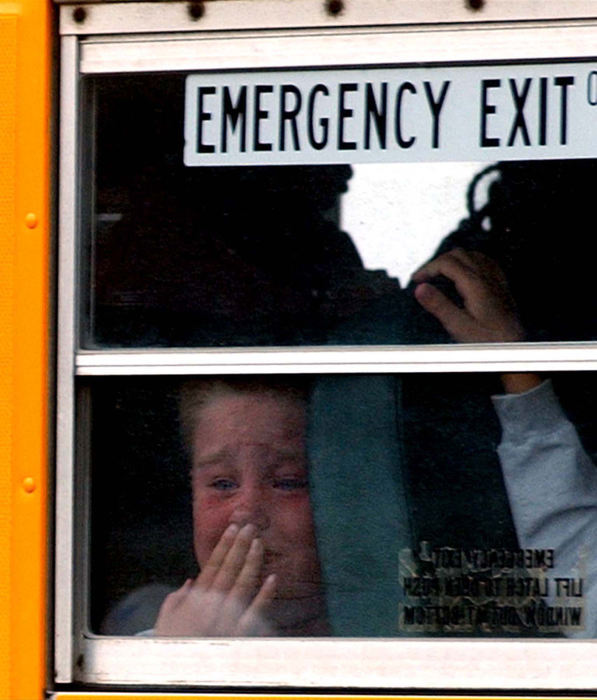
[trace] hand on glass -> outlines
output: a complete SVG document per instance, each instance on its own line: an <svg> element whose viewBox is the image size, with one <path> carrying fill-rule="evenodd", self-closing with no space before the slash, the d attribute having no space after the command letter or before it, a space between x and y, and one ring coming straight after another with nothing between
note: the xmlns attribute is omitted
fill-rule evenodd
<svg viewBox="0 0 597 700"><path fill-rule="evenodd" d="M454 340L461 342L516 342L524 339L524 330L518 318L514 301L510 293L505 276L495 261L479 252L469 252L456 248L425 264L413 275L412 280L416 283L415 296L423 307L437 318ZM501 379L506 393L523 393L539 385L542 381L537 374L526 373L503 373ZM432 284L433 278L442 275L453 282L463 301L464 308L460 308Z"/></svg>
<svg viewBox="0 0 597 700"><path fill-rule="evenodd" d="M412 279L417 285L414 292L417 300L425 309L437 318L454 340L465 343L480 342L516 342L524 339L524 330L518 318L514 301L510 293L505 276L495 261L479 252L473 251L469 252L456 248L427 263L414 273ZM433 285L433 278L441 275L452 281L464 304L464 308L460 308Z"/></svg>
<svg viewBox="0 0 597 700"><path fill-rule="evenodd" d="M161 607L154 630L157 636L230 637L257 636L266 636L274 634L265 617L265 612L275 593L276 587L275 575L270 575L260 586L260 573L263 565L264 549L254 525L248 524L241 529L233 524L226 529L212 553L207 563L196 579L188 579L182 587L167 597Z"/></svg>

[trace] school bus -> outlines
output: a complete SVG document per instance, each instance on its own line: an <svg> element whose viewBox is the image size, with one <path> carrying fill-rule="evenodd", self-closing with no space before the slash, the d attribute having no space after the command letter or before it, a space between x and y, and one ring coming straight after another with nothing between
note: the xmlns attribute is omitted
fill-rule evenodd
<svg viewBox="0 0 597 700"><path fill-rule="evenodd" d="M5 317L2 346L3 360L2 401L3 545L2 602L3 638L1 695L5 697L41 697L47 684L47 594L50 583L47 554L51 531L48 482L50 354L50 233L52 226L50 200L51 81L52 25L51 7L44 3L24 3L2 7L2 77L4 94L2 115L2 155L3 203L2 207L3 285L2 301Z"/></svg>
<svg viewBox="0 0 597 700"><path fill-rule="evenodd" d="M18 0L0 3L1 307L0 449L2 533L0 699L111 698L331 695L358 697L442 694L594 695L590 535L572 539L582 553L571 565L560 541L523 539L500 475L494 423L479 397L498 375L552 373L558 393L591 458L593 384L597 357L591 282L590 186L597 147L591 111L597 102L597 13L589 0L418 0L223 0L179 2L61 2ZM181 378L216 375L267 403L292 376L292 397L310 392L309 444L317 544L327 590L327 621L298 640L253 640L189 639L229 633L149 631L166 595L204 566L196 532L193 555L169 544L182 532L192 541L183 444L175 434ZM458 338L422 312L407 278L433 254L453 256L431 276L455 277L453 247L475 249L501 261L524 317L528 335ZM529 267L545 240L552 247L537 266L562 276L558 295L547 285L524 298ZM576 230L563 239L520 236L525 227L557 225ZM307 481L293 475L269 479L278 492L305 490ZM391 249L387 223L408 216L407 230ZM447 203L448 188L469 199L468 211ZM404 269L375 270L408 249ZM280 545L261 555L264 568L284 556ZM449 308L467 308L466 288L455 281L461 297ZM228 476L210 487L222 492L236 487ZM477 191L484 188L490 208L476 208ZM511 199L496 201L495 175ZM433 222L439 233L415 251ZM440 475L443 458L454 472L449 480ZM593 493L588 486L585 511L591 516ZM376 466L360 468L377 451ZM474 463L475 482L462 460Z"/></svg>

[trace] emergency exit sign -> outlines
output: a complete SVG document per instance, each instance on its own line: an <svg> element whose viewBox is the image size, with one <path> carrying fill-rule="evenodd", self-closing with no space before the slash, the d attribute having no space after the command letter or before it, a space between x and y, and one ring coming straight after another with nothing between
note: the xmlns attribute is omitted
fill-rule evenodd
<svg viewBox="0 0 597 700"><path fill-rule="evenodd" d="M481 161L597 157L597 62L545 64L473 65L442 67L385 67L360 69L211 73L189 75L186 81L184 163L189 166L214 165L445 161Z"/></svg>

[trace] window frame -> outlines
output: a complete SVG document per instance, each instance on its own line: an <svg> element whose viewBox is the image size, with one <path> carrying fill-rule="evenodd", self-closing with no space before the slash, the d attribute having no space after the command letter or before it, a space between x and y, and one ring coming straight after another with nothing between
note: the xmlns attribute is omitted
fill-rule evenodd
<svg viewBox="0 0 597 700"><path fill-rule="evenodd" d="M201 26L187 16L185 2L91 4L84 24L77 23L68 4L61 8L58 307L55 622L55 664L56 682L156 686L213 687L402 689L587 690L594 687L594 640L417 639L377 640L313 639L284 641L285 653L300 661L301 673L285 669L277 640L188 640L102 637L86 631L88 561L86 557L89 465L85 463L85 430L76 424L75 415L88 415L86 397L77 397L77 377L141 375L398 372L577 371L597 369L597 342L448 346L399 346L206 349L80 350L78 341L79 233L84 227L85 213L81 195L91 125L86 119L93 107L81 87L83 75L161 71L355 66L360 55L363 65L454 61L470 63L596 58L597 13L583 0L570 0L563 10L559 1L541 0L521 8L519 0L496 1L486 15L465 11L461 2L447 2L439 14L435 0L404 1L388 8L375 0L353 2L337 20L322 13L323 3L305 0L282 4L285 16L275 0L230 0L208 6L207 19ZM259 38L259 51L247 50ZM143 654L143 668L134 664Z"/></svg>

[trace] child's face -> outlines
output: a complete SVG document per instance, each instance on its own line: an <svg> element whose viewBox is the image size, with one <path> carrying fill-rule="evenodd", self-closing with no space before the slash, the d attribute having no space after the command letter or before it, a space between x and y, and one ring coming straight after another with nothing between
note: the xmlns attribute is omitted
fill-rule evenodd
<svg viewBox="0 0 597 700"><path fill-rule="evenodd" d="M270 572L277 575L277 598L294 599L318 595L320 588L320 571L309 497L305 442L306 419L304 406L297 400L279 395L256 391L252 393L227 394L213 398L201 410L193 437L193 509L195 554L200 567L204 566L227 526L232 522L242 526L250 522L256 527L264 545L263 581Z"/></svg>

